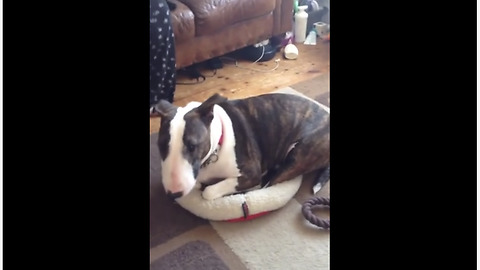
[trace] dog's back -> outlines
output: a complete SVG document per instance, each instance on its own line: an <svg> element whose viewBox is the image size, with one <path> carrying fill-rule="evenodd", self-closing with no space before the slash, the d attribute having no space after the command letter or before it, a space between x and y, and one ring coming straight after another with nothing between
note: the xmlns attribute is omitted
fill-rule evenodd
<svg viewBox="0 0 480 270"><path fill-rule="evenodd" d="M261 161L262 172L271 170L285 159L288 153L298 144L309 143L312 147L307 148L302 151L303 155L314 159L323 156L319 162L321 168L329 161L329 155L320 155L320 153L329 153L330 138L329 133L330 119L328 111L317 103L307 98L295 95L277 93L279 94L267 94L244 99L230 100L219 104L227 113L232 121L237 143L235 147L242 147L243 151L235 151L240 155L247 150L249 159L252 155L251 151L255 151L259 154L257 161ZM248 157L237 156L238 161ZM314 139L319 143L311 143Z"/></svg>

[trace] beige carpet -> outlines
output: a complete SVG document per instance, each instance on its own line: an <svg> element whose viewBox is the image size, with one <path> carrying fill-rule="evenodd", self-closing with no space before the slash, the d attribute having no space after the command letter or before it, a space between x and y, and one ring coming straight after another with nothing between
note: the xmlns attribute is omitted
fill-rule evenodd
<svg viewBox="0 0 480 270"><path fill-rule="evenodd" d="M329 231L322 230L310 224L301 214L301 204L313 195L310 189L312 178L307 175L300 189L292 200L284 207L265 216L252 220L235 223L206 221L193 215L178 205L171 202L166 198L161 183L161 169L159 165L159 155L156 146L157 133L151 135L151 156L150 235L151 269L288 269L329 269ZM322 74L314 79L280 90L298 94L302 93L329 107L328 74ZM329 197L329 183L315 195ZM320 217L329 218L329 210L319 210L314 212Z"/></svg>

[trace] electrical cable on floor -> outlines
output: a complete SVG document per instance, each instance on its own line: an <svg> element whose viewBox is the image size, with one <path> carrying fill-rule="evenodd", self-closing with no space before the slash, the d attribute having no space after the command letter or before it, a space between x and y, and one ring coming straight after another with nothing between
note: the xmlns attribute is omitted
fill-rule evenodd
<svg viewBox="0 0 480 270"><path fill-rule="evenodd" d="M275 62L276 64L274 68L266 70L264 70L248 67L239 66L237 59L229 57L222 57L219 59L231 60L229 61L234 61L235 66L239 68L256 71L261 72L270 72L276 70L279 66L280 59L276 59ZM265 53L265 46L262 46L263 50L261 55L257 60L250 64L252 64L252 65L256 63L262 59Z"/></svg>
<svg viewBox="0 0 480 270"><path fill-rule="evenodd" d="M206 77L213 77L217 74L217 69L214 69L213 74L211 75L205 75L201 74L198 70L194 69L189 71L191 76L196 77L197 82L176 82L177 85L194 85L202 83L206 80ZM270 72L276 70L279 66L280 59L277 59L273 62L275 62L275 67L266 70L253 68L252 67L240 66L237 59L231 57L227 57L226 56L218 58L221 60L226 60L233 61L235 66L239 68L244 69L250 70L258 72ZM252 65L258 62L262 59L265 54L265 46L262 46L262 53L258 59L251 63L251 65ZM193 76L192 76L192 72L194 73ZM199 79L201 78L202 80Z"/></svg>
<svg viewBox="0 0 480 270"><path fill-rule="evenodd" d="M265 51L265 46L262 46L262 53L260 57L255 61L251 64L253 64L257 63L260 59L261 60L264 55Z"/></svg>

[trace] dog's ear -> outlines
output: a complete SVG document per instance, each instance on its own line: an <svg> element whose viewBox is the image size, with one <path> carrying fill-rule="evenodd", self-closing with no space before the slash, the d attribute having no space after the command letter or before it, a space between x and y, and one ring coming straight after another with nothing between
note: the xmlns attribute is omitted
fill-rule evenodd
<svg viewBox="0 0 480 270"><path fill-rule="evenodd" d="M206 100L197 108L197 112L198 112L203 122L207 125L209 125L213 118L213 109L214 105L227 101L227 98L226 98L222 96L217 93L216 93L210 97Z"/></svg>
<svg viewBox="0 0 480 270"><path fill-rule="evenodd" d="M169 102L165 100L161 100L152 108L152 112L151 113L160 115L160 117L165 118L173 118L175 114L178 107Z"/></svg>

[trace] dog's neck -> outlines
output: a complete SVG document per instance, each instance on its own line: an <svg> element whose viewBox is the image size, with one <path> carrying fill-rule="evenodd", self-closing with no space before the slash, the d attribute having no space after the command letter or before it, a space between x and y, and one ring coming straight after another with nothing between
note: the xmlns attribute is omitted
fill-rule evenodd
<svg viewBox="0 0 480 270"><path fill-rule="evenodd" d="M202 160L201 163L203 167L204 167L211 163L216 161L219 157L213 157L216 156L223 142L223 124L221 118L217 112L216 114L214 109L214 117L212 120L210 127L211 136L210 139L210 149L207 154Z"/></svg>

